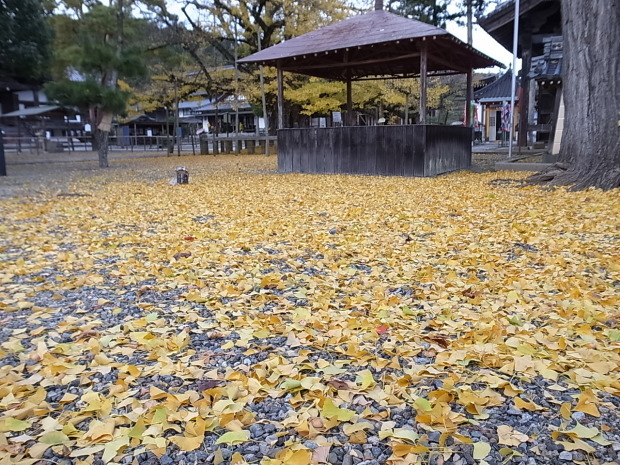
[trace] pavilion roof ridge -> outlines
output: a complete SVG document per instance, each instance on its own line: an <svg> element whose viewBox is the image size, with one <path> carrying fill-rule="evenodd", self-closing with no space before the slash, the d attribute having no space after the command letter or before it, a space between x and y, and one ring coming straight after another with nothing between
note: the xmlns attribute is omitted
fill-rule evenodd
<svg viewBox="0 0 620 465"><path fill-rule="evenodd" d="M323 53L348 48L378 44L395 41L437 36L453 36L443 29L420 21L407 18L382 10L373 10L363 14L351 17L344 20L287 40L244 58L237 60L241 63L264 62L316 53Z"/></svg>
<svg viewBox="0 0 620 465"><path fill-rule="evenodd" d="M465 73L470 69L497 66L503 68L503 64L495 60L462 41L445 30L429 24L397 15L383 10L373 10L291 39L239 60L242 63L258 63L269 66L275 66L279 69L333 80L350 81L365 79L376 79L388 76L397 78L414 77L420 74L423 53L428 53L427 68L426 72L431 75L440 75Z"/></svg>

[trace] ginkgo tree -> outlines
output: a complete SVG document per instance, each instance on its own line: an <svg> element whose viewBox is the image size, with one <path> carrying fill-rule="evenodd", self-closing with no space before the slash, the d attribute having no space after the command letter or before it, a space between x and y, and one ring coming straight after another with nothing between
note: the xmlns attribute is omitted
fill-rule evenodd
<svg viewBox="0 0 620 465"><path fill-rule="evenodd" d="M231 43L236 40L240 47L239 54L242 56L257 52L259 39L263 49L280 42L344 19L352 13L352 9L344 0L312 0L304 2L296 0L260 0L256 1L244 0L185 0L186 6L183 10L187 19L197 35L207 35L211 42L222 44ZM220 51L231 60L234 59L232 47L221 46ZM189 14L190 6L197 11L198 15Z"/></svg>
<svg viewBox="0 0 620 465"><path fill-rule="evenodd" d="M354 108L363 113L370 114L379 114L379 118L384 116L384 113L400 118L405 122L409 121L410 110L418 114L419 91L420 91L419 79L408 78L399 80L387 80L363 81L354 83L352 87L352 98ZM324 80L319 78L311 77L302 85L295 88L288 86L285 91L285 98L301 107L301 114L308 115L325 115L331 112L344 110L346 103L346 89L344 83ZM450 88L437 79L430 79L427 92L428 106L432 108L439 106L441 97L447 93Z"/></svg>
<svg viewBox="0 0 620 465"><path fill-rule="evenodd" d="M256 2L245 0L236 1L218 0L186 0L183 8L184 18L192 29L195 40L204 42L215 48L228 64L234 64L235 50L234 44L237 43L237 56L245 56L280 42L343 19L352 13L353 9L343 0L313 0L308 2L263 0ZM240 66L240 79L239 88L258 108L260 100L259 74L255 68ZM265 86L267 106L273 109L276 103L276 94L275 73L266 68L265 73L266 82ZM313 86L317 84L305 77L287 76L287 89L298 89L307 84ZM298 112L303 109L297 105L288 103L288 113ZM269 114L275 115L275 111L270 111Z"/></svg>
<svg viewBox="0 0 620 465"><path fill-rule="evenodd" d="M213 0L188 2L184 11L193 28L201 35L218 44L223 55L232 60L232 47L224 45L236 41L239 45L239 54L244 55L256 52L260 46L264 48L279 42L311 31L341 20L354 13L354 8L347 3L334 0L314 0L310 2L287 1L277 2L266 0L258 2ZM343 110L346 105L346 91L343 83L287 73L285 77L285 118L290 121L299 121L299 115L311 116L326 115L332 112ZM365 113L387 112L408 121L410 108L415 107L419 92L419 81L409 79L395 82L381 81L372 83L360 82L353 85L353 99L355 108ZM260 98L256 69L243 67L241 90L252 102L258 102ZM267 82L265 88L269 106L275 107L277 89L274 70L266 69ZM429 106L433 107L448 89L434 81L429 88ZM190 5L194 10L206 15L201 22L188 13Z"/></svg>

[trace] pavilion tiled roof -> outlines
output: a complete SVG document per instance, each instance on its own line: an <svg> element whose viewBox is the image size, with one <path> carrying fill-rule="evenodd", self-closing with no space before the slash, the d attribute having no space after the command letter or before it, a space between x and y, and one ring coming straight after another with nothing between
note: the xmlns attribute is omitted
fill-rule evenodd
<svg viewBox="0 0 620 465"><path fill-rule="evenodd" d="M429 74L452 74L465 72L469 69L503 65L466 44L442 29L422 22L406 18L381 10L374 10L305 34L276 45L242 59L240 63L257 63L279 67L284 70L333 79L358 79L369 76L397 76L418 75L420 70L420 52L423 41L428 43L429 56L428 67Z"/></svg>

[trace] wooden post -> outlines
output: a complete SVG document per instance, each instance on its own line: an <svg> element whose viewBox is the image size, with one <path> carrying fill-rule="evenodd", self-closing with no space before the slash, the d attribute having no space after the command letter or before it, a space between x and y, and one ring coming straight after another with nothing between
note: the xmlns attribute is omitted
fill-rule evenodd
<svg viewBox="0 0 620 465"><path fill-rule="evenodd" d="M405 93L405 98L404 117L404 123L402 124L406 125L410 123L408 123L409 117L409 93Z"/></svg>
<svg viewBox="0 0 620 465"><path fill-rule="evenodd" d="M521 82L520 86L522 91L519 97L518 108L519 106L519 116L518 147L526 147L528 144L528 137L529 115L530 79L528 75L531 66L532 50L532 37L531 26L526 25L521 34L520 38L522 42L521 46L522 52Z"/></svg>
<svg viewBox="0 0 620 465"><path fill-rule="evenodd" d="M267 114L266 99L265 95L264 80L263 68L262 64L259 68L260 85L262 106L264 123L265 127L265 133L266 137L268 136L269 124L269 119ZM260 132L259 128L258 119L256 121L256 130L257 140L260 146ZM258 51L260 52L262 48L261 43L260 33L257 32L257 37ZM268 146L266 144L265 156L269 156Z"/></svg>
<svg viewBox="0 0 620 465"><path fill-rule="evenodd" d="M195 130L192 131L190 128L190 134L192 149L192 153L195 157L196 153L194 138L194 134Z"/></svg>
<svg viewBox="0 0 620 465"><path fill-rule="evenodd" d="M1 130L0 133L0 176L7 176L6 163L5 156L5 152L3 140L3 135Z"/></svg>
<svg viewBox="0 0 620 465"><path fill-rule="evenodd" d="M427 96L427 69L428 49L428 45L424 37L422 44L420 63L420 124L426 124Z"/></svg>
<svg viewBox="0 0 620 465"><path fill-rule="evenodd" d="M350 126L354 125L353 119L352 100L352 83L349 78L346 82L347 104L347 109L346 114L345 125Z"/></svg>
<svg viewBox="0 0 620 465"><path fill-rule="evenodd" d="M278 66L277 70L278 92L278 129L284 129L284 106L283 83L283 73L282 69Z"/></svg>
<svg viewBox="0 0 620 465"><path fill-rule="evenodd" d="M178 86L178 82L175 76L174 86L175 106L175 113L174 130L175 132L173 140L176 142L177 150L177 156L180 157L181 155L181 148L182 138L179 138L178 134L179 132L179 107Z"/></svg>
<svg viewBox="0 0 620 465"><path fill-rule="evenodd" d="M471 127L472 125L471 102L473 98L473 70L470 68L467 73L467 86L466 97L465 120L465 127Z"/></svg>
<svg viewBox="0 0 620 465"><path fill-rule="evenodd" d="M231 17L234 22L234 58L235 62L234 73L234 78L235 94L234 98L235 110L235 154L238 155L240 154L239 125L240 125L239 112L239 102L238 98L239 94L239 89L238 62L238 55L237 32L237 22Z"/></svg>
<svg viewBox="0 0 620 465"><path fill-rule="evenodd" d="M166 145L167 157L168 155L169 157L172 152L170 148L170 135L169 128L170 130L169 119L169 110L167 105L166 107Z"/></svg>

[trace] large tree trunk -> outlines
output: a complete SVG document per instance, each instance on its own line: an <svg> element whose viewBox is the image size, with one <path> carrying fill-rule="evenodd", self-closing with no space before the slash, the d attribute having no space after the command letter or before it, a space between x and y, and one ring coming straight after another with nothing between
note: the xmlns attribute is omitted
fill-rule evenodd
<svg viewBox="0 0 620 465"><path fill-rule="evenodd" d="M534 175L529 179L533 182L544 182L559 185L573 185L575 190L593 187L608 189L620 187L620 39L620 0L562 0L564 52L563 86L565 106L565 121L560 153L560 166L546 174Z"/></svg>

